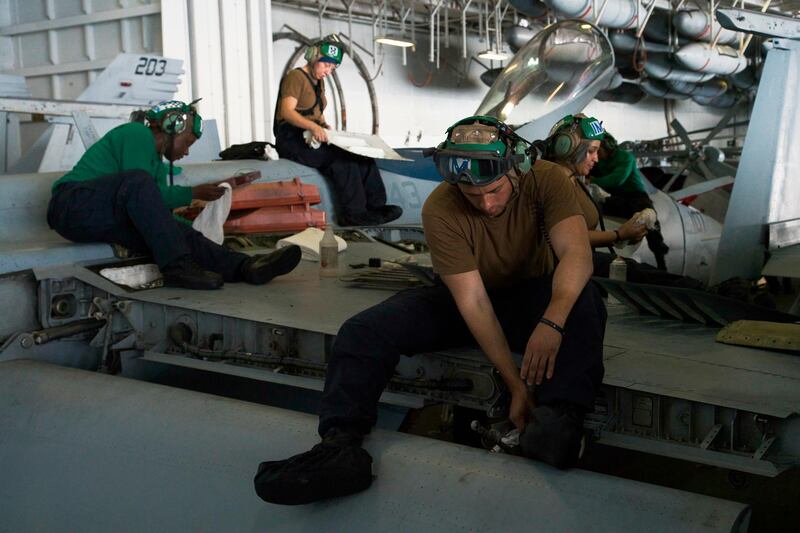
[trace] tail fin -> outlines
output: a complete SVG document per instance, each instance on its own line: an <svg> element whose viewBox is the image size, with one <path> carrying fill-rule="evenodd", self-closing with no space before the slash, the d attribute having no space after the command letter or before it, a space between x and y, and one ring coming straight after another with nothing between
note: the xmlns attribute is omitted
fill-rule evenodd
<svg viewBox="0 0 800 533"><path fill-rule="evenodd" d="M182 60L169 58L151 54L120 54L106 68L86 89L78 98L78 101L86 101L106 103L152 106L162 101L172 99L184 73L182 66Z"/></svg>

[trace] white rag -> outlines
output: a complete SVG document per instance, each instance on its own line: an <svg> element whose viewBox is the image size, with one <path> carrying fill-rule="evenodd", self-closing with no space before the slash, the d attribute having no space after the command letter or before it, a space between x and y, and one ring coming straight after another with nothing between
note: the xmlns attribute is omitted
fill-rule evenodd
<svg viewBox="0 0 800 533"><path fill-rule="evenodd" d="M315 227L310 227L303 231L294 235L278 240L276 244L277 249L293 244L297 245L301 248L302 254L302 259L313 261L319 261L319 250L320 242L325 232ZM338 250L340 253L347 248L347 242L339 236L334 236L338 245Z"/></svg>
<svg viewBox="0 0 800 533"><path fill-rule="evenodd" d="M208 239L220 245L223 243L224 237L223 226L231 210L232 198L232 190L230 184L221 182L220 187L227 188L222 197L214 201L207 203L201 213L193 222L192 227L203 234Z"/></svg>

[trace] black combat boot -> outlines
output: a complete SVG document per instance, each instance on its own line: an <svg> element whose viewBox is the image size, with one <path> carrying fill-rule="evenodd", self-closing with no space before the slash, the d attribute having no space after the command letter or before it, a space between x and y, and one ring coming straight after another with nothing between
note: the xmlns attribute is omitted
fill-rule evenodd
<svg viewBox="0 0 800 533"><path fill-rule="evenodd" d="M208 290L217 289L223 286L224 281L222 276L214 272L208 271L199 266L189 255L183 256L160 269L163 276L165 286L190 289Z"/></svg>
<svg viewBox="0 0 800 533"><path fill-rule="evenodd" d="M308 451L281 461L262 462L259 466L254 482L256 493L266 502L285 505L305 504L329 498L342 496L362 491L370 486L372 479L371 467L372 459L368 452L360 446L364 436L356 430L334 428L327 431L321 442Z"/></svg>
<svg viewBox="0 0 800 533"><path fill-rule="evenodd" d="M538 406L532 410L530 420L520 435L519 442L521 451L524 456L542 461L560 469L570 468L576 464L581 454L584 441L583 428L584 411L581 407L565 402L559 402L554 404Z"/></svg>
<svg viewBox="0 0 800 533"><path fill-rule="evenodd" d="M300 247L296 245L291 245L279 249L269 254L261 254L252 256L245 260L240 267L240 271L241 279L248 283L256 285L265 284L275 277L286 274L292 271L300 261L302 253Z"/></svg>
<svg viewBox="0 0 800 533"><path fill-rule="evenodd" d="M397 219L403 214L403 210L400 206L388 204L384 205L373 211L379 214L381 218L381 224L387 223Z"/></svg>

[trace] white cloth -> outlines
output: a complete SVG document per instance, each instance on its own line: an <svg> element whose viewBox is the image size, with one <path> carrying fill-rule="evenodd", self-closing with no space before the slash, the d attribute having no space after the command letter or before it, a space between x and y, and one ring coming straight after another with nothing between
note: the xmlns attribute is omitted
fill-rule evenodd
<svg viewBox="0 0 800 533"><path fill-rule="evenodd" d="M227 189L221 198L206 204L203 210L197 218L193 221L192 227L203 234L207 238L217 244L223 244L224 237L223 226L231 210L232 198L232 190L230 184L223 182L220 186Z"/></svg>
<svg viewBox="0 0 800 533"><path fill-rule="evenodd" d="M136 289L146 288L156 286L158 281L163 277L157 265L153 264L141 264L125 267L117 267L107 268L100 270L99 274L115 283L124 285Z"/></svg>
<svg viewBox="0 0 800 533"><path fill-rule="evenodd" d="M278 240L276 244L276 248L280 248L294 244L300 246L302 253L302 259L313 261L319 261L319 250L320 242L324 234L324 231L314 227L310 227L303 231L294 235ZM347 244L345 240L335 235L339 253L347 249Z"/></svg>
<svg viewBox="0 0 800 533"><path fill-rule="evenodd" d="M278 153L276 149L269 145L265 145L265 158L268 160L279 160L280 158Z"/></svg>

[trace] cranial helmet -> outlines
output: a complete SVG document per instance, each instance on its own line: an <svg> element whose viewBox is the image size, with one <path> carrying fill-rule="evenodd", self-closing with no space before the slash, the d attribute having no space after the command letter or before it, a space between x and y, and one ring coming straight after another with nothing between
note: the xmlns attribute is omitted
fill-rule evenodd
<svg viewBox="0 0 800 533"><path fill-rule="evenodd" d="M603 140L605 136L605 131L601 122L595 118L581 115L567 115L553 126L548 137L548 145L547 156L559 160L569 160L577 152L582 140Z"/></svg>
<svg viewBox="0 0 800 533"><path fill-rule="evenodd" d="M532 164L529 143L517 135L509 126L493 117L485 116L472 116L460 120L448 128L446 140L431 151L438 170L446 181L453 184L460 183L483 186L490 184L499 179L515 168L522 172L527 172Z"/></svg>
<svg viewBox="0 0 800 533"><path fill-rule="evenodd" d="M191 130L198 139L202 136L202 119L193 105L200 100L198 99L188 104L175 100L163 101L146 112L145 117L149 123L158 125L161 131L169 135L177 135L185 131L191 121Z"/></svg>
<svg viewBox="0 0 800 533"><path fill-rule="evenodd" d="M307 63L324 62L331 63L337 65L341 64L343 57L343 48L341 43L333 39L329 39L316 42L307 48L304 56Z"/></svg>

